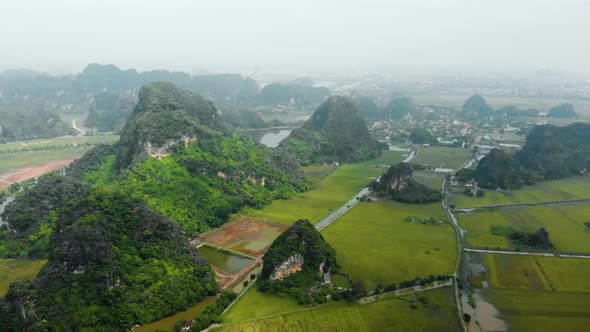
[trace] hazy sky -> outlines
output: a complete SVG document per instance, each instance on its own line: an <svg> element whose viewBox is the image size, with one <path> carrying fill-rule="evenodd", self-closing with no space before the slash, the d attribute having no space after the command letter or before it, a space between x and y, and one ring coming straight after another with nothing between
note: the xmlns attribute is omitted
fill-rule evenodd
<svg viewBox="0 0 590 332"><path fill-rule="evenodd" d="M42 70L79 72L88 62L113 63L123 68L161 68L186 70L233 65L249 68L270 66L363 68L458 69L524 70L544 68L590 72L590 0L431 0L427 1L329 0L165 0L158 1L146 0L0 0L0 69L26 67Z"/></svg>

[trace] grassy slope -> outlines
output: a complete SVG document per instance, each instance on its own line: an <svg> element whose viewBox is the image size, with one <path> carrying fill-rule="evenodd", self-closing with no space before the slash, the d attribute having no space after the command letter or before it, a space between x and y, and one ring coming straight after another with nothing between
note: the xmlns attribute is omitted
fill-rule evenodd
<svg viewBox="0 0 590 332"><path fill-rule="evenodd" d="M525 203L532 203L579 199L590 198L590 176L579 176L559 180L540 182L532 186L526 186L518 190L497 192L493 190L485 190L485 196L481 198L464 196L460 194L453 197L453 201L457 208L473 207L491 205Z"/></svg>
<svg viewBox="0 0 590 332"><path fill-rule="evenodd" d="M550 205L506 207L487 210L482 210L468 214L457 214L461 227L467 229L466 237L469 245L478 247L507 248L508 242L506 237L493 235L490 231L490 226L510 226L514 229L520 231L533 232L543 227L549 232L549 236L557 251L590 253L590 245L588 229L583 223L590 221L590 205L586 202L568 203Z"/></svg>
<svg viewBox="0 0 590 332"><path fill-rule="evenodd" d="M444 288L423 293L433 303L439 306L435 309L429 309L420 304L418 309L411 309L407 298L401 299L390 298L364 305L354 304L349 304L343 301L287 314L277 315L269 318L228 325L215 329L215 331L332 331L383 331L387 330L400 331L458 331L459 327L453 309L451 288Z"/></svg>
<svg viewBox="0 0 590 332"><path fill-rule="evenodd" d="M39 271L45 264L47 260L30 260L20 259L16 260L12 259L0 259L0 296L4 296L9 287L10 283L23 280L30 280L36 278Z"/></svg>
<svg viewBox="0 0 590 332"><path fill-rule="evenodd" d="M351 275L354 280L362 280L368 288L373 288L379 284L388 284L427 275L452 273L456 257L455 235L450 224L434 225L425 225L407 222L405 218L409 216L446 218L443 210L440 204L416 205L403 204L385 200L371 203L361 203L322 232L323 236L336 251L338 260L342 271Z"/></svg>
<svg viewBox="0 0 590 332"><path fill-rule="evenodd" d="M488 272L488 279L493 287L481 290L485 300L493 304L500 312L500 318L508 323L511 330L518 331L574 331L585 330L590 322L590 282L587 277L590 273L590 261L581 259L569 259L483 254L484 259Z"/></svg>
<svg viewBox="0 0 590 332"><path fill-rule="evenodd" d="M353 197L363 188L367 186L370 182L383 173L385 169L374 166L382 163L393 164L404 160L403 152L395 151L384 151L381 157L361 164L342 165L320 181L316 189L307 192L288 200L277 200L259 210L250 210L243 215L252 218L261 218L280 223L290 225L299 219L307 219L314 223L319 221L341 206ZM313 166L307 170L313 173L321 172L321 167Z"/></svg>

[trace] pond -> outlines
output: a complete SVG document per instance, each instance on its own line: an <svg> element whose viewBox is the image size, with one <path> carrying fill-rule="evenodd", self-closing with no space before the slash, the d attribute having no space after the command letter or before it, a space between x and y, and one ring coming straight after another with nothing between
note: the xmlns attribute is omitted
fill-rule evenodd
<svg viewBox="0 0 590 332"><path fill-rule="evenodd" d="M222 270L232 274L236 273L240 271L248 265L254 261L248 258L230 254L211 247L203 246L198 249L199 253L212 265Z"/></svg>
<svg viewBox="0 0 590 332"><path fill-rule="evenodd" d="M174 315L164 318L158 321L147 324L133 329L133 332L148 332L156 330L173 331L175 327L176 322L183 320L192 320L199 314L204 311L207 305L214 303L216 300L216 296L209 296L194 306L188 308L187 310L179 312Z"/></svg>
<svg viewBox="0 0 590 332"><path fill-rule="evenodd" d="M276 147L284 139L290 135L291 129L270 129L268 130L248 130L243 132L244 135L250 136L256 141L269 147Z"/></svg>

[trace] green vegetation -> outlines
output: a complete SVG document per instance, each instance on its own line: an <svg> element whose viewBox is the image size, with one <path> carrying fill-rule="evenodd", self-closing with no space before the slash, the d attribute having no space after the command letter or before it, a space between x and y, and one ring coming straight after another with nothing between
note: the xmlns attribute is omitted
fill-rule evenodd
<svg viewBox="0 0 590 332"><path fill-rule="evenodd" d="M280 314L260 319L253 319L218 327L213 331L273 331L277 330L304 331L332 330L337 331L383 331L387 330L412 331L459 331L460 329L454 309L450 287L429 291L423 293L426 304L415 300L411 295L398 298L385 296L382 300L366 304L339 302L307 309ZM230 310L227 317L231 315L235 307ZM235 306L243 306L239 301Z"/></svg>
<svg viewBox="0 0 590 332"><path fill-rule="evenodd" d="M476 121L488 118L494 115L494 110L489 106L484 98L477 94L475 94L468 98L463 105L463 109L458 115L459 118L464 120L471 121Z"/></svg>
<svg viewBox="0 0 590 332"><path fill-rule="evenodd" d="M590 312L586 304L590 302L590 283L586 277L590 272L590 261L583 259L579 259L488 254L481 254L482 259L485 263L487 270L486 276L492 287L481 290L484 299L494 305L500 312L500 318L504 320L509 324L510 330L529 330L533 329L538 331L573 330L584 330L590 321L589 317Z"/></svg>
<svg viewBox="0 0 590 332"><path fill-rule="evenodd" d="M292 131L289 137L282 141L279 146L293 155L302 165L319 164L326 162L333 162L348 163L374 159L380 155L382 147L371 135L355 104L349 98L336 96L330 98L319 106L309 120L305 122L303 126Z"/></svg>
<svg viewBox="0 0 590 332"><path fill-rule="evenodd" d="M550 109L546 116L552 118L577 118L578 116L574 109L573 105L569 103L566 103L559 105Z"/></svg>
<svg viewBox="0 0 590 332"><path fill-rule="evenodd" d="M139 103L121 133L121 142L113 148L97 148L72 166L71 174L97 186L107 186L120 189L132 196L145 202L153 209L178 223L191 237L211 227L218 227L228 219L229 215L246 206L259 208L275 199L284 199L307 188L307 183L300 178L301 173L296 162L280 152L262 148L250 138L242 138L225 126L218 118L215 108L208 102L185 91L180 90L169 84L159 83L146 86L141 90ZM160 160L147 156L142 140L170 155ZM181 142L171 147L167 145L170 140L179 140L183 137L195 137L196 142Z"/></svg>
<svg viewBox="0 0 590 332"><path fill-rule="evenodd" d="M524 175L516 161L512 157L502 150L494 148L488 154L479 161L477 168L473 173L473 177L477 182L480 187L493 189L499 188L506 189L513 189L521 187L524 183Z"/></svg>
<svg viewBox="0 0 590 332"><path fill-rule="evenodd" d="M134 108L136 102L134 97L125 94L119 95L112 92L103 92L95 95L93 103L89 107L88 115L83 124L87 127L95 128L99 131L104 132L118 132L123 126L128 116Z"/></svg>
<svg viewBox="0 0 590 332"><path fill-rule="evenodd" d="M10 153L4 154L0 154L0 174L5 174L23 168L40 166L52 161L75 159L81 157L85 152L89 150L89 147L78 147L74 148L52 150L32 151Z"/></svg>
<svg viewBox="0 0 590 332"><path fill-rule="evenodd" d="M0 144L0 152L4 153L7 152L30 151L43 150L59 150L59 148L71 148L101 144L109 144L118 141L119 137L118 135L103 135L99 136L72 136L49 139L38 139L21 142L16 142Z"/></svg>
<svg viewBox="0 0 590 332"><path fill-rule="evenodd" d="M0 143L27 140L39 138L49 138L72 134L76 132L70 125L62 121L57 111L42 108L32 104L16 107L8 107L0 105L0 139Z"/></svg>
<svg viewBox="0 0 590 332"><path fill-rule="evenodd" d="M379 108L372 99L361 95L357 95L353 97L353 101L359 110L360 113L365 120L383 120L387 118L386 113Z"/></svg>
<svg viewBox="0 0 590 332"><path fill-rule="evenodd" d="M394 97L385 108L384 112L390 116L392 120L399 120L408 114L412 114L416 111L416 107L413 102L411 98L407 97Z"/></svg>
<svg viewBox="0 0 590 332"><path fill-rule="evenodd" d="M306 308L306 306L298 304L294 299L261 292L253 284L238 300L228 311L223 317L223 323L235 323L247 320L258 319L287 312L298 311Z"/></svg>
<svg viewBox="0 0 590 332"><path fill-rule="evenodd" d="M371 188L382 197L388 197L393 200L405 203L418 204L423 204L441 200L441 193L415 181L412 177L413 171L413 166L407 163L399 163L390 167L385 174L382 175L379 181L375 181L371 184Z"/></svg>
<svg viewBox="0 0 590 332"><path fill-rule="evenodd" d="M269 127L269 124L266 123L258 113L254 111L244 110L227 110L222 113L222 119L227 123L237 128L244 129L256 129Z"/></svg>
<svg viewBox="0 0 590 332"><path fill-rule="evenodd" d="M221 315L226 308L237 298L237 294L232 292L225 292L220 295L216 302L207 306L204 311L197 315L191 327L190 331L198 332L203 330L212 324L221 322Z"/></svg>
<svg viewBox="0 0 590 332"><path fill-rule="evenodd" d="M432 134L427 129L423 128L416 128L411 131L410 138L410 139L413 143L420 144L433 144L437 142L436 138L432 136Z"/></svg>
<svg viewBox="0 0 590 332"><path fill-rule="evenodd" d="M325 241L323 237L308 220L299 220L274 241L264 256L261 277L258 281L258 289L262 291L295 298L300 303L321 303L325 302L325 291L317 287L323 283L322 272L337 271L338 266L334 249ZM281 270L281 265L288 260L293 260L295 265L300 267L300 271L293 273Z"/></svg>
<svg viewBox="0 0 590 332"><path fill-rule="evenodd" d="M386 201L379 201L372 203L360 203L322 232L326 240L335 249L342 272L350 274L354 281L362 281L367 289L373 289L379 284L384 285L429 275L452 273L456 256L456 248L454 232L449 224L424 225L405 221L410 216L421 218L431 217L444 219L446 216L440 204L432 204L416 206Z"/></svg>
<svg viewBox="0 0 590 332"><path fill-rule="evenodd" d="M306 219L314 223L319 221L341 206L353 197L364 187L380 175L383 169L375 166L353 164L339 167L323 179L317 184L317 188L306 192L287 200L277 200L266 206L258 210L247 210L244 215L250 218L267 219L278 223L292 225L296 219Z"/></svg>
<svg viewBox="0 0 590 332"><path fill-rule="evenodd" d="M457 168L465 163L471 154L470 150L460 148L444 147L421 147L418 155L412 163L423 165L429 165L433 167Z"/></svg>
<svg viewBox="0 0 590 332"><path fill-rule="evenodd" d="M14 282L34 279L42 267L46 264L47 260L11 259L0 259L0 297L5 296L10 284Z"/></svg>
<svg viewBox="0 0 590 332"><path fill-rule="evenodd" d="M46 329L63 331L93 329L100 331L126 331L134 325L147 323L186 309L216 291L212 272L205 260L201 258L176 224L150 210L143 204L122 193L103 190L92 192L89 197L73 201L57 220L56 228L51 240L51 249L48 262L35 281L11 285L7 295L7 301L0 306L0 325L12 330ZM20 304L29 310L25 321L19 321Z"/></svg>
<svg viewBox="0 0 590 332"><path fill-rule="evenodd" d="M188 308L187 310L181 311L171 316L162 319L158 321L140 326L133 329L134 332L142 332L165 331L175 331L175 325L180 321L185 322L189 322L191 321L206 309L206 307L216 301L216 296L209 296L202 301L195 305Z"/></svg>
<svg viewBox="0 0 590 332"><path fill-rule="evenodd" d="M537 203L569 200L584 199L590 199L590 176L577 176L558 180L541 182L515 190L506 190L502 191L490 190L485 190L485 195L482 197L471 197L461 194L453 194L452 200L457 208L463 208L494 205L516 204L523 203Z"/></svg>
<svg viewBox="0 0 590 332"><path fill-rule="evenodd" d="M590 252L590 244L588 240L588 233L584 223L588 220L587 216L590 215L590 207L587 203L582 202L578 203L566 203L547 205L506 207L491 209L484 209L469 213L456 214L461 227L467 230L466 239L468 244L475 247L508 248L510 244L505 235L494 235L494 229L505 229L509 227L515 231L532 233L543 227L549 232L552 243L556 251L567 252Z"/></svg>
<svg viewBox="0 0 590 332"><path fill-rule="evenodd" d="M424 172L416 171L412 174L415 181L424 185L432 189L440 190L440 189L445 178L445 174L439 174L431 172Z"/></svg>
<svg viewBox="0 0 590 332"><path fill-rule="evenodd" d="M10 225L10 228L0 226L0 257L11 258L24 257L47 258L49 247L50 238L53 232L60 209L71 199L85 196L88 189L76 180L54 173L50 173L41 177L36 185L27 189L24 193L17 196L14 202L6 207L2 217L4 222Z"/></svg>
<svg viewBox="0 0 590 332"><path fill-rule="evenodd" d="M565 127L558 127L551 125L537 126L527 135L526 144L513 158L499 149L494 149L480 161L473 175L482 187L494 189L498 187L504 189L512 189L520 187L524 184L533 184L538 181L558 179L585 173L590 166L590 147L587 143L590 139L590 124L575 123Z"/></svg>

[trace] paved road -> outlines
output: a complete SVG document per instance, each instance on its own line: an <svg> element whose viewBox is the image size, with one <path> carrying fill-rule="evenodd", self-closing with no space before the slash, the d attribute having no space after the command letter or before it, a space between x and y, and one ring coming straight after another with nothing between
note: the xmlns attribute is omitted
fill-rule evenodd
<svg viewBox="0 0 590 332"><path fill-rule="evenodd" d="M527 252L517 251L495 250L483 249L467 248L462 249L466 252L488 253L497 254L517 255L532 256L554 257L563 258L573 258L590 259L590 254L564 254L548 252Z"/></svg>
<svg viewBox="0 0 590 332"><path fill-rule="evenodd" d="M583 202L590 201L590 198L583 198L579 199L563 200L557 201L537 202L521 203L501 204L470 207L460 208L456 208L455 211L465 211L467 212L479 209L489 209L501 207L522 206L550 205L555 204L570 203Z"/></svg>
<svg viewBox="0 0 590 332"><path fill-rule="evenodd" d="M391 295L399 296L402 295L406 295L414 293L428 291L433 289L451 286L453 283L452 279L449 279L443 283L437 283L436 285L432 285L427 287L415 286L401 289L393 291L375 295L373 295L361 298L358 302L361 304L367 304L379 300L384 296Z"/></svg>
<svg viewBox="0 0 590 332"><path fill-rule="evenodd" d="M72 122L72 127L79 132L81 133L76 136L78 137L83 136L85 133L86 132L82 130L76 126L76 123L77 119L74 119Z"/></svg>
<svg viewBox="0 0 590 332"><path fill-rule="evenodd" d="M316 224L315 227L318 231L321 231L333 223L333 222L346 213L359 203L360 198L370 193L370 189L367 187L365 187L356 195L346 203ZM403 162L406 163L413 161L418 155L420 151L418 146L414 145L417 151L412 151L410 154Z"/></svg>

